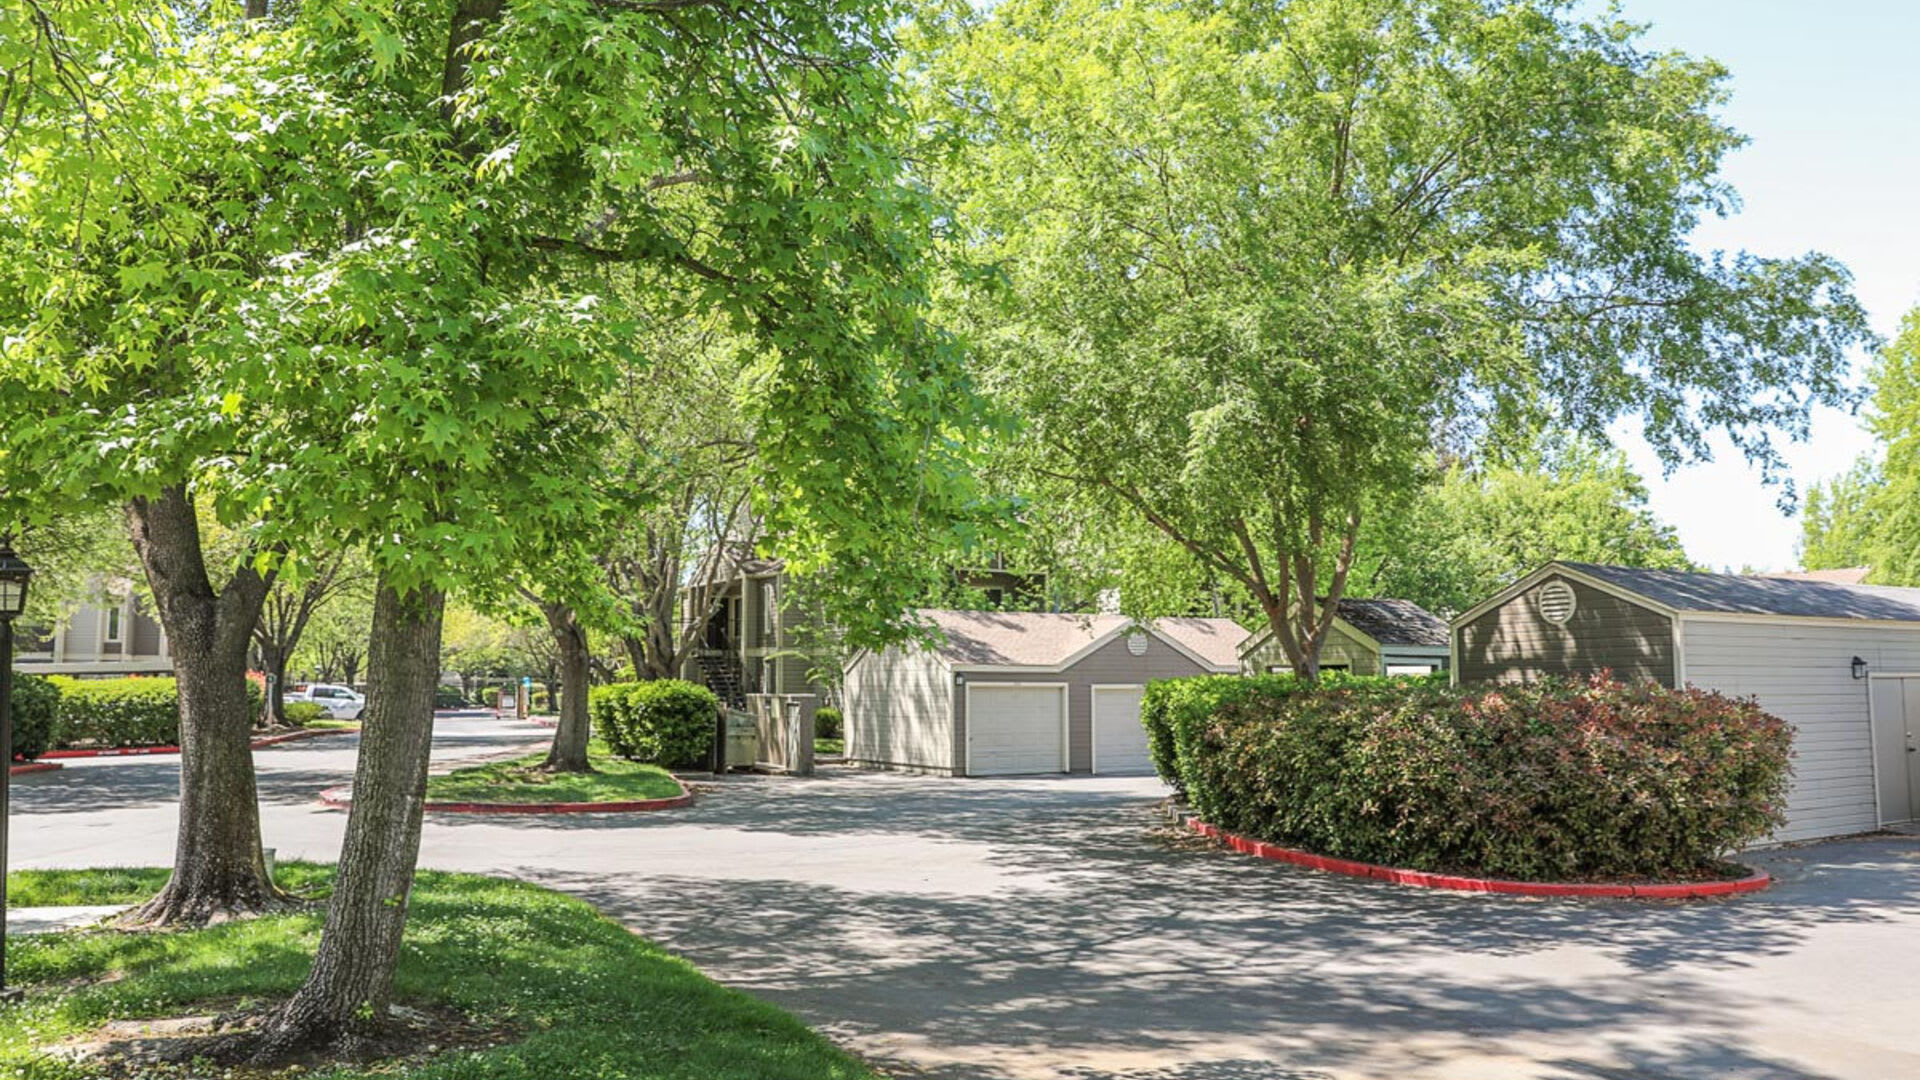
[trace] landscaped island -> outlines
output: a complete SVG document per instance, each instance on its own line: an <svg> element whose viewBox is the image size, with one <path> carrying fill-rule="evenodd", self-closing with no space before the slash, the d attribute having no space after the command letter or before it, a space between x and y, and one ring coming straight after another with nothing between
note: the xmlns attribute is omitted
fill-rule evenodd
<svg viewBox="0 0 1920 1080"><path fill-rule="evenodd" d="M1142 710L1158 772L1184 794L1202 820L1229 833L1320 855L1392 867L1531 882L1679 881L1744 875L1724 859L1783 822L1791 743L1789 726L1750 702L1703 691L1606 680L1548 680L1522 685L1451 687L1425 680L1331 677L1316 687L1290 677L1169 679L1149 686Z"/></svg>
<svg viewBox="0 0 1920 1080"><path fill-rule="evenodd" d="M605 743L595 738L588 747L593 773L556 773L540 768L547 757L544 751L508 761L469 767L429 778L427 796L429 804L452 803L538 804L545 803L617 803L676 798L685 791L669 772L659 766L627 760L612 755Z"/></svg>
<svg viewBox="0 0 1920 1080"><path fill-rule="evenodd" d="M692 1080L874 1080L872 1072L780 1009L712 982L686 963L570 898L518 882L465 875L422 872L412 895L408 940L396 976L406 1043L391 1059L327 1074L339 1080L395 1075L395 1057L417 1078L535 1080L565 1077L675 1078ZM73 1065L51 1059L115 1032L133 1033L151 1025L113 1023L224 1015L240 1025L291 994L305 976L319 934L321 907L161 936L75 932L14 940L8 978L28 991L0 1029L0 1074L57 1078L207 1075L186 1064L203 1033L161 1040L180 1061L172 1071L107 1061L115 1049L94 1045L91 1058ZM8 880L15 902L23 906L134 903L156 893L168 876L161 869L17 873ZM304 896L319 898L331 887L332 867L282 865L278 882Z"/></svg>

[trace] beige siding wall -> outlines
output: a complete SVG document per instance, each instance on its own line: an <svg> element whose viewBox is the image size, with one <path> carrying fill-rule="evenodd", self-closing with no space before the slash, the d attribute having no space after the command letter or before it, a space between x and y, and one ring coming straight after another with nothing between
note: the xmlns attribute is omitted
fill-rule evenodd
<svg viewBox="0 0 1920 1080"><path fill-rule="evenodd" d="M1671 622L1665 615L1556 574L1454 631L1456 660L1460 682L1521 681L1552 675L1586 675L1606 669L1623 680L1650 679L1673 686L1674 662ZM1574 614L1563 627L1541 617L1534 601L1538 588L1552 580L1567 580L1577 598Z"/></svg>
<svg viewBox="0 0 1920 1080"><path fill-rule="evenodd" d="M1124 634L1061 673L999 672L964 672L964 678L973 683L1016 682L1067 683L1068 705L1069 767L1072 772L1090 772L1092 763L1091 718L1093 685L1139 685L1155 679L1205 674L1209 671L1156 637L1149 636L1144 656L1132 656ZM956 695L954 709L957 717L950 752L956 764L965 760L965 738L964 695Z"/></svg>
<svg viewBox="0 0 1920 1080"><path fill-rule="evenodd" d="M158 656L161 652L162 635L160 626L154 619L143 612L136 610L132 620L130 640L133 654L139 656Z"/></svg>
<svg viewBox="0 0 1920 1080"><path fill-rule="evenodd" d="M64 631L64 646L65 658L70 661L91 660L101 656L100 644L104 629L104 610L87 603L80 607L71 617Z"/></svg>
<svg viewBox="0 0 1920 1080"><path fill-rule="evenodd" d="M1877 827L1867 679L1852 679L1850 663L1857 654L1877 673L1920 672L1920 629L1821 626L1788 619L1753 622L1684 618L1683 623L1684 677L1689 684L1738 696L1754 696L1764 709L1795 726L1795 776L1788 803L1789 824L1774 836L1779 840L1798 840L1868 831Z"/></svg>
<svg viewBox="0 0 1920 1080"><path fill-rule="evenodd" d="M848 759L874 765L902 766L940 771L956 771L954 705L954 688L951 676L932 653L921 649L905 650L897 647L862 655L852 666L843 684Z"/></svg>
<svg viewBox="0 0 1920 1080"><path fill-rule="evenodd" d="M1343 665L1354 674L1379 675L1383 670L1380 654L1371 642L1352 633L1337 624L1331 627L1321 655L1322 666ZM1269 635L1266 640L1248 657L1245 666L1249 674L1266 674L1276 668L1290 672L1291 664L1277 638Z"/></svg>

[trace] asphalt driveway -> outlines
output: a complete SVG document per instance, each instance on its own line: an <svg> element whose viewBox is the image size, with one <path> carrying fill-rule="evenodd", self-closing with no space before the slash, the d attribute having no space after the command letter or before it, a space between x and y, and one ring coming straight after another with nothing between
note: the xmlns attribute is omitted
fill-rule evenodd
<svg viewBox="0 0 1920 1080"><path fill-rule="evenodd" d="M965 1080L1300 1080L1323 1077L1790 1078L1910 1079L1920 1075L1920 838L1878 837L1774 852L1759 858L1780 881L1760 896L1683 904L1546 901L1436 893L1319 874L1211 850L1161 828L1151 806L1163 792L1154 780L952 780L839 771L821 779L734 778L709 787L695 807L665 814L548 819L430 817L422 848L427 866L516 874L578 894L726 981L785 1005L897 1076ZM127 759L17 780L14 858L20 866L152 864L170 850L174 821L170 759ZM352 771L353 738L290 745L258 753L267 840L286 858L333 859L345 815L314 809L312 796ZM435 757L445 763L542 737L538 728L465 719L441 722Z"/></svg>

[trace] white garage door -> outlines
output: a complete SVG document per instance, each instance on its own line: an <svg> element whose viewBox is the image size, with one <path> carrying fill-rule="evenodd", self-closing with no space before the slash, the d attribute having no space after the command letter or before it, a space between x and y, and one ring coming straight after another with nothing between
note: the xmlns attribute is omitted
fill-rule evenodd
<svg viewBox="0 0 1920 1080"><path fill-rule="evenodd" d="M1148 740L1139 718L1143 687L1098 687L1093 690L1093 731L1094 749L1093 768L1096 773L1123 775L1151 775L1154 771L1148 750Z"/></svg>
<svg viewBox="0 0 1920 1080"><path fill-rule="evenodd" d="M967 688L967 731L968 773L975 776L1010 775L1060 772L1065 770L1065 688L1060 686L998 686L974 683Z"/></svg>

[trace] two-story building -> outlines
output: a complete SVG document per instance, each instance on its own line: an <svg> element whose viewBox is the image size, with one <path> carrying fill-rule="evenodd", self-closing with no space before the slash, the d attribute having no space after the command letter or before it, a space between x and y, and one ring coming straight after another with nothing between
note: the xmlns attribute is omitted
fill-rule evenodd
<svg viewBox="0 0 1920 1080"><path fill-rule="evenodd" d="M682 591L682 625L705 621L705 629L682 663L681 678L709 686L723 701L740 706L747 694L815 694L824 702L835 701L836 686L816 676L837 669L839 659L832 629L796 597L783 560L738 552L709 562L708 575ZM1043 577L1006 569L996 560L990 566L954 570L954 585L975 594L989 608L1032 604L1044 591Z"/></svg>
<svg viewBox="0 0 1920 1080"><path fill-rule="evenodd" d="M164 630L129 589L79 606L58 628L21 626L16 645L15 670L41 675L171 675L173 667Z"/></svg>

